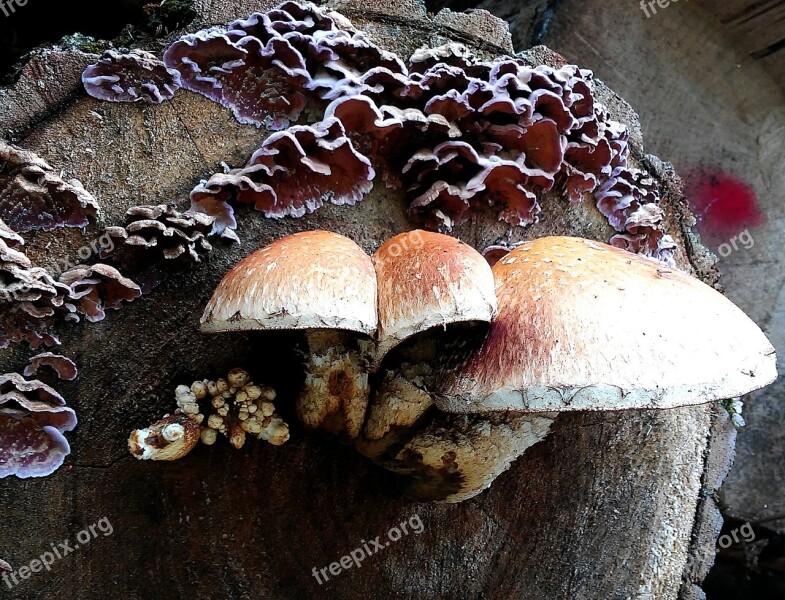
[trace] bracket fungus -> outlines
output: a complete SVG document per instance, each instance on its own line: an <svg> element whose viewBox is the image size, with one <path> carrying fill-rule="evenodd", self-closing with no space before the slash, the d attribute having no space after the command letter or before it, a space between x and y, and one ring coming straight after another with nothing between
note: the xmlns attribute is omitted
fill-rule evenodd
<svg viewBox="0 0 785 600"><path fill-rule="evenodd" d="M457 368L443 371L436 393L436 406L449 413L468 413L502 411L546 412L576 410L660 409L703 403L740 396L772 383L777 377L775 350L758 326L726 297L697 279L657 262L596 241L566 237L547 237L519 245L493 267L500 310L483 344Z"/></svg>
<svg viewBox="0 0 785 600"><path fill-rule="evenodd" d="M130 302L141 296L141 288L133 281L125 277L115 268L104 264L98 263L93 265L78 265L61 274L59 280L60 284L67 286L69 293L64 306L67 311L66 320L79 321L79 315L84 315L88 322L97 322L103 320L105 316L105 309L118 309L124 301Z"/></svg>
<svg viewBox="0 0 785 600"><path fill-rule="evenodd" d="M180 260L188 262L199 262L213 249L208 240L213 224L213 218L203 213L179 213L172 203L152 206L135 206L126 211L126 222L124 226L107 227L105 232L111 241L109 247L101 249L100 258L112 257L112 259L124 264L131 263L141 260L149 260L148 254L152 252L160 253L165 260Z"/></svg>
<svg viewBox="0 0 785 600"><path fill-rule="evenodd" d="M14 232L21 233L37 229L49 231L59 227L82 227L88 224L88 217L96 217L100 209L94 197L86 191L78 180L64 181L54 168L36 154L0 140L0 217Z"/></svg>
<svg viewBox="0 0 785 600"><path fill-rule="evenodd" d="M407 190L410 217L429 229L449 231L469 214L490 204L510 226L527 226L538 221L544 193L576 202L592 198L617 232L610 243L673 264L674 241L665 235L658 193L636 175L626 126L613 120L595 95L592 72L573 65L531 65L520 57L501 56L483 61L461 44L452 43L416 51L406 64L396 55L381 49L340 14L311 4L288 1L268 11L188 34L170 44L163 55L164 72L155 58L139 52L109 54L83 74L90 92L101 98L105 85L115 85L110 98L137 88L139 60L161 75L176 73L183 87L231 109L238 121L281 132L268 138L243 167L218 173L196 185L191 194L192 209L214 217L212 232L237 241L233 201L252 204L268 218L301 217L328 202L353 205L371 190L377 172L388 187ZM102 79L103 67L113 72L128 62L128 71Z"/></svg>
<svg viewBox="0 0 785 600"><path fill-rule="evenodd" d="M371 188L375 173L368 159L354 149L339 120L332 119L313 126L296 126L282 132L272 134L251 157L245 167L225 173L216 174L196 187L191 193L192 211L214 216L213 233L235 237L233 230L236 226L233 210L228 202L233 198L242 203L250 204L270 218L299 217L316 210L326 201L339 205L352 205L360 201Z"/></svg>
<svg viewBox="0 0 785 600"><path fill-rule="evenodd" d="M77 423L75 411L66 406L63 397L49 386L38 380L27 380L17 373L0 374L0 478L12 475L22 478L46 476L56 471L70 452L70 447L63 433L73 430Z"/></svg>
<svg viewBox="0 0 785 600"><path fill-rule="evenodd" d="M74 362L66 356L56 354L49 352L45 352L30 358L22 374L27 377L36 375L39 369L46 367L50 368L57 376L60 379L71 381L76 379L78 374L77 368Z"/></svg>
<svg viewBox="0 0 785 600"><path fill-rule="evenodd" d="M88 94L98 99L116 102L134 102L143 101L150 104L158 104L173 97L180 85L180 73L176 70L167 68L165 64L154 55L148 52L136 49L125 52L110 48L99 58L98 62L91 65L83 72L82 81Z"/></svg>
<svg viewBox="0 0 785 600"><path fill-rule="evenodd" d="M365 414L369 393L368 363L373 352L372 336L377 328L377 290L373 264L362 248L344 236L324 231L310 231L287 236L251 254L232 268L218 285L204 312L201 322L202 332L260 331L285 330L302 332L305 339L305 380L297 401L298 416L308 429L324 431L351 440L359 434Z"/></svg>

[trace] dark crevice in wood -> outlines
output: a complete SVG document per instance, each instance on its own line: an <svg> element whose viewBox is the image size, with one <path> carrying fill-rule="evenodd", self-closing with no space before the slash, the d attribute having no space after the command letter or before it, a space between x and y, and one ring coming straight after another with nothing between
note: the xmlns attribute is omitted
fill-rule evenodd
<svg viewBox="0 0 785 600"><path fill-rule="evenodd" d="M780 51L785 48L785 38L784 38L758 51L752 53L751 57L757 60L763 59L776 53Z"/></svg>
<svg viewBox="0 0 785 600"><path fill-rule="evenodd" d="M722 24L727 25L735 22L739 25L746 23L772 10L785 3L785 0L775 0L772 5L772 0L760 0L753 3L741 10L721 20Z"/></svg>

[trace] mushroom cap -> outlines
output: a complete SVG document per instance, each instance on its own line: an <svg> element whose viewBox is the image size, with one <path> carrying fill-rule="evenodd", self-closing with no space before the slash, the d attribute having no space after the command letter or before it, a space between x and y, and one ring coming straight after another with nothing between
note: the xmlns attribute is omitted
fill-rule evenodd
<svg viewBox="0 0 785 600"><path fill-rule="evenodd" d="M379 299L379 323L377 363L395 346L413 335L436 326L445 326L451 323L473 321L490 322L496 311L493 274L486 260L473 248L451 236L419 230L415 230L394 236L380 247L372 257L376 270Z"/></svg>
<svg viewBox="0 0 785 600"><path fill-rule="evenodd" d="M696 404L739 396L771 383L777 377L775 351L759 327L726 297L698 280L661 263L599 242L569 237L547 237L520 245L493 267L500 310L482 346L457 369L442 373L436 391L436 405L445 412L604 410L643 408L665 408Z"/></svg>
<svg viewBox="0 0 785 600"><path fill-rule="evenodd" d="M376 299L376 280L372 260L355 242L341 235L324 231L309 231L286 236L251 254L232 268L218 285L202 316L200 329L204 332L219 332L244 330L341 329L372 335L377 328Z"/></svg>

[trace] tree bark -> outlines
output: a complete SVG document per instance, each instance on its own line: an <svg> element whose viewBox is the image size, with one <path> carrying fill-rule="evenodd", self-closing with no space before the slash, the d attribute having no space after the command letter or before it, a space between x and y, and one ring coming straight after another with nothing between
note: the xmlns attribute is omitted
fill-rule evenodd
<svg viewBox="0 0 785 600"><path fill-rule="evenodd" d="M528 451L482 495L458 505L420 504L399 495L393 478L338 442L306 435L296 423L291 395L294 369L276 338L236 334L200 335L197 321L217 282L235 262L261 246L290 232L320 228L343 232L371 253L391 235L414 227L407 219L403 196L378 186L357 207L326 206L301 219L268 220L249 210L238 210L242 245L218 246L207 263L172 274L156 289L99 323L63 326L61 350L79 363L80 378L58 386L81 420L69 437L73 451L59 471L44 479L0 481L4 517L0 523L0 554L16 569L105 516L114 528L7 592L12 598L151 598L549 598L676 598L685 581L685 597L700 597L701 565L688 557L703 556L714 543L700 499L718 487L717 466L707 465L711 430L728 425L712 406L655 411L562 414L547 439ZM72 51L40 54L3 98L2 127L69 177L77 177L102 205L104 225L118 224L129 206L175 200L182 206L196 182L221 168L220 163L241 164L266 136L266 131L238 124L227 110L186 91L158 106L101 103L80 93L78 75L93 57ZM174 464L136 461L127 450L128 433L173 410L175 386L222 375L238 365L253 371L255 381L279 389L278 407L292 427L292 439L282 447L250 442L239 452L225 443L200 447ZM474 38L472 29L444 28L428 18L417 4L400 0L357 11L358 3L342 1L339 8L383 46L407 58L416 48L457 37L487 54L500 53L499 38ZM691 218L672 168L643 153L637 118L627 104L598 82L598 94L616 118L632 128L635 161L661 181L669 231L678 241L678 265L713 283L714 269L689 232ZM513 240L552 234L567 234L607 241L612 231L589 201L574 205L556 197L546 199L540 223L513 232ZM76 255L77 249L102 234L96 224L82 232L61 230L29 236L26 252L38 264ZM312 574L379 536L383 544L391 528L421 519L422 533L411 532L321 585ZM453 233L479 250L505 236L506 226L487 213L459 226ZM262 4L243 0L197 1L200 25L245 16ZM1 354L4 372L20 370L30 352L19 345ZM537 47L524 57L554 64L560 57Z"/></svg>

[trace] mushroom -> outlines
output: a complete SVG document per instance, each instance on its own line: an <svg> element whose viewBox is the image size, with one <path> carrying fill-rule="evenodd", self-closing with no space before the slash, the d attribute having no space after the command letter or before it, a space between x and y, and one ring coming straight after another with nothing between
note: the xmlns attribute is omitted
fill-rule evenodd
<svg viewBox="0 0 785 600"><path fill-rule="evenodd" d="M169 461L176 460L184 456L194 448L200 439L201 429L197 423L184 414L169 415L147 428L133 431L128 441L130 452L137 458L143 460Z"/></svg>
<svg viewBox="0 0 785 600"><path fill-rule="evenodd" d="M493 275L485 259L471 247L453 237L418 230L393 237L374 254L379 298L378 350L375 363L381 370L372 398L362 435L355 443L357 450L387 469L404 476L403 483L406 492L422 500L459 501L479 493L524 450L544 436L551 422L547 417L517 416L509 419L499 415L447 415L435 408L431 392L437 365L446 360L457 360L482 340L496 311Z"/></svg>
<svg viewBox="0 0 785 600"><path fill-rule="evenodd" d="M493 267L500 310L483 344L457 368L442 368L435 403L443 411L454 413L506 411L545 412L573 410L659 409L704 403L740 396L769 384L777 377L775 351L759 327L726 297L696 279L656 261L596 241L555 236L521 244Z"/></svg>
<svg viewBox="0 0 785 600"><path fill-rule="evenodd" d="M373 337L377 326L376 301L376 280L371 259L358 245L344 236L324 231L308 231L287 236L255 252L236 265L220 282L206 308L201 321L202 332L291 330L303 332L305 339L305 381L296 402L298 415L307 429L327 432L351 440L359 434L365 415L369 393L368 363L373 352Z"/></svg>
<svg viewBox="0 0 785 600"><path fill-rule="evenodd" d="M697 280L658 262L597 242L569 237L551 237L521 244L493 266L499 309L482 344L463 352L459 361L450 350L438 358L438 374L429 378L428 410L437 415L430 419L421 415L383 451L381 465L403 475L405 492L420 499L458 502L480 493L527 448L545 438L559 411L677 407L739 396L769 384L776 378L774 349L757 326L725 297ZM397 427L415 404L410 402L389 421ZM382 429L372 420L380 392L376 394L366 429Z"/></svg>

